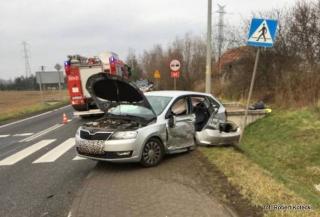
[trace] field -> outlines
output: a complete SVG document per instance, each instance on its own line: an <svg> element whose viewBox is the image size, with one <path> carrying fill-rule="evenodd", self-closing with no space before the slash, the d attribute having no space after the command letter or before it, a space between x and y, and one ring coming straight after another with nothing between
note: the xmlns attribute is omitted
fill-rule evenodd
<svg viewBox="0 0 320 217"><path fill-rule="evenodd" d="M253 204L262 207L273 204L292 205L311 205L314 211L292 211L282 212L280 211L266 212L266 216L320 216L320 191L316 188L320 183L320 113L318 109L312 108L303 108L305 109L287 110L276 110L270 115L252 124L246 129L244 137L240 145L240 149L230 147L202 149L202 151L209 160L218 166L228 178L231 183L238 188L243 196L251 200Z"/></svg>
<svg viewBox="0 0 320 217"><path fill-rule="evenodd" d="M4 121L6 120L13 119L29 115L30 114L35 113L57 107L68 102L68 98L67 91L63 90L64 91L58 91L55 90L51 91L43 91L43 96L41 96L40 91L0 91L0 121Z"/></svg>

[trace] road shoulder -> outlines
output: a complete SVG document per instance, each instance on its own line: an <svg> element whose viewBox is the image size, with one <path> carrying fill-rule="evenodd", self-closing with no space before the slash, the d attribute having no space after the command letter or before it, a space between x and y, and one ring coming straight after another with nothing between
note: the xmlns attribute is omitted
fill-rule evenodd
<svg viewBox="0 0 320 217"><path fill-rule="evenodd" d="M33 109L29 110L27 107L24 112L15 113L11 115L4 117L0 119L0 127L11 124L16 122L20 122L31 118L40 116L45 114L49 112L54 110L63 108L70 105L68 105L68 102L67 102L59 102L59 103L52 105L44 106L34 110Z"/></svg>
<svg viewBox="0 0 320 217"><path fill-rule="evenodd" d="M167 157L158 167L152 168L141 168L141 166L136 164L120 164L98 163L96 167L85 180L74 201L71 210L71 216L88 216L92 217L101 215L106 212L111 216L128 216L132 217L137 216L141 217L146 216L226 216L230 217L239 216L261 216L258 209L254 208L244 199L240 195L236 190L229 185L227 179L214 165L210 165L204 157L199 151L196 150L190 153L181 154Z"/></svg>

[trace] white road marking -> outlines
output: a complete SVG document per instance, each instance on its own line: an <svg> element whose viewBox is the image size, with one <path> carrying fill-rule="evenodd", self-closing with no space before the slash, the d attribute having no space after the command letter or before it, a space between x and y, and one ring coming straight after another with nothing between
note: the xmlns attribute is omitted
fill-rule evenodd
<svg viewBox="0 0 320 217"><path fill-rule="evenodd" d="M7 135L0 135L0 138L5 138L10 136L10 134L5 134Z"/></svg>
<svg viewBox="0 0 320 217"><path fill-rule="evenodd" d="M57 111L68 107L71 105L69 105L53 110L37 115L27 118L13 122L3 125L0 126L0 129L14 124L20 123L24 121L32 119L38 117L48 114L54 111Z"/></svg>
<svg viewBox="0 0 320 217"><path fill-rule="evenodd" d="M6 158L0 161L0 166L11 165L12 165L25 158L37 151L41 149L46 146L55 141L55 139L52 139L48 140L43 140L28 147Z"/></svg>
<svg viewBox="0 0 320 217"><path fill-rule="evenodd" d="M33 162L34 163L42 163L53 162L61 156L75 145L75 139L73 138L69 138L61 144L56 147L44 155Z"/></svg>
<svg viewBox="0 0 320 217"><path fill-rule="evenodd" d="M35 133L22 133L20 134L15 134L12 136L17 137L30 136L34 134Z"/></svg>
<svg viewBox="0 0 320 217"><path fill-rule="evenodd" d="M18 142L28 142L39 137L44 135L54 130L55 130L60 127L64 125L62 124L57 124L55 125L54 125L48 128L33 135L24 139L23 139Z"/></svg>
<svg viewBox="0 0 320 217"><path fill-rule="evenodd" d="M87 159L79 156L77 156L72 159L73 160L85 160Z"/></svg>

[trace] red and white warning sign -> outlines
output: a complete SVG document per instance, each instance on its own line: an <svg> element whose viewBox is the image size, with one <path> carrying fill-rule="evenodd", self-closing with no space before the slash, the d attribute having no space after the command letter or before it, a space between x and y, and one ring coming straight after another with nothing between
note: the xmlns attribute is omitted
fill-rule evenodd
<svg viewBox="0 0 320 217"><path fill-rule="evenodd" d="M180 61L175 59L173 59L170 63L171 74L171 78L179 78L180 76L180 71L179 71L181 66Z"/></svg>
<svg viewBox="0 0 320 217"><path fill-rule="evenodd" d="M171 71L171 78L179 78L180 76L180 72L178 71Z"/></svg>
<svg viewBox="0 0 320 217"><path fill-rule="evenodd" d="M170 69L173 71L179 71L179 70L181 66L180 61L175 59L173 59L170 63Z"/></svg>

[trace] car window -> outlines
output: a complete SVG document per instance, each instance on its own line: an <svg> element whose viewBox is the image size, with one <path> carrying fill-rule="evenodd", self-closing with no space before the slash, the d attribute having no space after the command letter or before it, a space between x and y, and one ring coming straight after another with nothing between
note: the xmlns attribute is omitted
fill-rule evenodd
<svg viewBox="0 0 320 217"><path fill-rule="evenodd" d="M151 105L153 109L157 115L160 115L167 106L170 101L171 101L172 97L156 96L146 96L147 99Z"/></svg>
<svg viewBox="0 0 320 217"><path fill-rule="evenodd" d="M185 97L183 98L182 98L175 102L171 108L171 112L175 115L177 116L184 115L188 114L188 101L186 97Z"/></svg>
<svg viewBox="0 0 320 217"><path fill-rule="evenodd" d="M146 119L150 119L154 117L154 116L153 112L149 109L144 107L135 105L130 105L119 105L115 107L111 108L110 108L108 112L114 115L129 115L139 117Z"/></svg>
<svg viewBox="0 0 320 217"><path fill-rule="evenodd" d="M214 107L219 109L220 108L220 104L211 97L207 97L209 101L213 106Z"/></svg>
<svg viewBox="0 0 320 217"><path fill-rule="evenodd" d="M195 96L194 96L192 97L191 98L192 112L194 112L194 109L198 106L205 101L205 97Z"/></svg>

